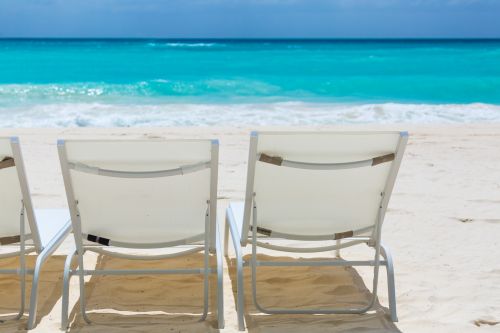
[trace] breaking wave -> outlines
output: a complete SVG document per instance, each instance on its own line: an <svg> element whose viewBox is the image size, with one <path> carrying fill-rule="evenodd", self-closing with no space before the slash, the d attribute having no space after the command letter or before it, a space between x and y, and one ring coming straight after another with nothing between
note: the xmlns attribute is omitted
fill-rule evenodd
<svg viewBox="0 0 500 333"><path fill-rule="evenodd" d="M128 127L161 126L240 126L248 125L258 126L323 125L356 124L427 123L455 123L500 122L500 106L487 104L402 104L392 103L356 105L352 104L285 102L277 103L231 104L205 104L183 103L145 104L64 103L47 104L13 107L0 107L0 126L5 127Z"/></svg>

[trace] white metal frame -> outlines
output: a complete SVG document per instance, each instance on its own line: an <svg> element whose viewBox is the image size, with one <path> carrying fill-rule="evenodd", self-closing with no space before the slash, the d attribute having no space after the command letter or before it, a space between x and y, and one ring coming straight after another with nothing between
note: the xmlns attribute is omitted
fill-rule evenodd
<svg viewBox="0 0 500 333"><path fill-rule="evenodd" d="M244 300L243 267L250 266L251 270L252 298L257 309L263 313L277 314L359 314L367 312L374 306L377 296L379 266L385 266L387 274L390 316L393 322L397 322L397 317L393 261L390 251L381 242L381 230L387 207L401 162L408 138L408 132L400 132L400 137L384 191L381 195L377 219L371 237L356 236L356 231L352 237L336 240L335 245L302 248L281 246L275 245L267 242L278 239L303 240L326 240L322 235L318 237L282 234L273 232L270 238L265 238L266 242L257 241L257 216L258 212L257 195L253 190L255 167L258 157L257 151L258 133L252 132L250 141L249 160L247 179L247 187L242 230L238 230L238 225L230 208L226 211L225 238L225 256L228 257L228 239L230 234L234 248L236 260L237 300L238 324L240 330L245 330L244 311ZM257 266L271 266L275 267L292 266L370 266L374 268L373 277L372 296L367 306L360 308L313 309L302 310L298 309L272 309L266 308L259 304L257 296L256 271ZM336 259L329 261L269 262L257 260L257 246L283 252L303 253L335 251ZM375 250L374 259L361 261L348 261L340 258L340 249L356 245L363 243ZM243 261L243 250L250 239L252 252L250 261ZM348 168L350 163L340 163L338 168L332 164L327 167L332 170ZM324 169L324 165L315 166L308 162L304 169ZM358 160L352 163L353 168L360 167ZM296 163L292 167L301 167L300 163ZM251 237L247 236L251 230ZM249 218L251 212L252 219Z"/></svg>
<svg viewBox="0 0 500 333"><path fill-rule="evenodd" d="M204 278L204 302L201 320L205 320L208 314L209 300L209 274L217 274L217 310L218 326L221 330L224 326L223 297L223 282L222 278L223 270L222 249L219 231L216 221L217 193L218 159L219 145L218 140L212 140L211 149L211 159L208 165L197 165L194 170L190 167L183 169L193 173L208 166L211 170L210 195L205 216L205 233L200 237L194 237L173 242L157 243L137 243L113 242L109 244L116 248L133 248L137 249L160 248L174 248L178 245L192 245L193 248L163 255L131 255L108 250L101 246L83 244L83 234L81 230L80 215L74 193L69 170L72 165L67 158L64 140L58 140L58 148L64 182L74 230L76 249L69 254L65 263L63 281L61 329L66 330L69 324L68 312L69 308L69 280L74 275L78 275L80 290L80 304L81 314L86 323L91 323L86 312L85 287L84 275L140 275L163 274L201 274ZM108 270L104 269L90 270L84 268L83 256L86 251L90 251L115 257L137 260L151 260L177 257L204 251L204 264L202 268L186 269L166 269ZM108 170L92 173L102 176L129 178L146 178L175 176L184 174L182 167L178 169L150 172L128 172ZM210 253L214 253L216 257L216 268L210 267L209 258ZM78 260L78 265L76 269L71 268L72 260L76 255ZM84 170L78 171L87 172L84 165ZM202 245L198 242L202 240Z"/></svg>
<svg viewBox="0 0 500 333"><path fill-rule="evenodd" d="M44 264L71 231L71 224L69 220L56 234L44 248L41 242L37 224L35 218L28 185L19 140L17 137L11 137L10 139L13 156L19 179L23 199L20 203L20 236L19 251L1 254L0 259L15 257L20 256L20 267L17 269L1 269L0 274L12 274L19 275L21 279L21 303L19 312L13 319L19 319L23 317L24 313L25 305L26 283L25 279L27 274L33 275L30 299L29 314L27 328L31 329L35 327L37 311L38 288L40 272ZM38 253L34 269L27 269L26 264L26 254L33 252ZM28 222L30 226L31 234L26 234L25 225L25 216L28 215ZM33 247L27 248L26 240L33 239Z"/></svg>

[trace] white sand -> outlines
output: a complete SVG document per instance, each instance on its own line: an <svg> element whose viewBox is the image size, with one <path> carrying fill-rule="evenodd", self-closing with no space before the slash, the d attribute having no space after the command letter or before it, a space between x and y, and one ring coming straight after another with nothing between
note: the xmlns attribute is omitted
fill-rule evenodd
<svg viewBox="0 0 500 333"><path fill-rule="evenodd" d="M385 278L381 280L378 311L367 315L321 316L263 316L255 313L249 292L246 297L249 332L339 332L343 331L382 332L500 332L500 318L500 125L412 126L390 126L386 128L408 129L411 136L384 226L383 241L392 250L395 261L399 323L392 324L383 312L387 302ZM77 278L72 279L70 295L73 331L107 332L117 330L159 332L214 331L215 320L212 316L204 324L183 313L199 312L201 302L199 277L139 277L92 278L88 288L89 309L99 311L89 316L98 323L91 325L83 324L76 305L79 296ZM20 135L35 207L64 207L66 203L55 143L57 138L107 138L190 137L219 138L221 142L219 185L219 222L223 221L223 211L229 200L242 200L244 192L249 129L243 128L204 128L65 129L41 129L1 130L0 135ZM364 286L371 286L369 270L316 269L295 268L278 271L267 269L260 273L262 303L268 304L320 306L342 303L349 299L359 301L368 295ZM51 259L44 274L39 307L39 323L35 332L56 332L60 324L61 288L62 256L68 249L73 239L68 239L55 258ZM0 277L0 313L11 313L18 302L17 279ZM237 331L235 307L230 274L225 261L225 302L226 332ZM110 267L136 267L145 264L99 257L98 264ZM199 264L199 257L193 256L189 260L165 261L150 263L156 267ZM0 324L0 331L10 332L22 330L25 320ZM86 258L87 266L95 265L96 256L90 255ZM358 256L365 252L346 251L346 255ZM279 293L288 288L293 292L289 296ZM140 314L131 316L137 310Z"/></svg>

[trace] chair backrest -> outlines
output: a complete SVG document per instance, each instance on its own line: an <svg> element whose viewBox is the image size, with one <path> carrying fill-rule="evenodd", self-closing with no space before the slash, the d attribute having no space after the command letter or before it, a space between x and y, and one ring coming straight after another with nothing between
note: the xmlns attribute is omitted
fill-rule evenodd
<svg viewBox="0 0 500 333"><path fill-rule="evenodd" d="M382 222L391 193L407 140L407 132L321 132L253 132L251 137L244 218L241 243L246 244L252 222L252 203L255 199L257 210L257 231L264 234L284 234L297 239L304 236L321 239L343 238L351 235L371 234L376 224Z"/></svg>
<svg viewBox="0 0 500 333"><path fill-rule="evenodd" d="M108 140L58 140L58 147L75 237L79 237L78 233L129 244L155 244L185 240L205 234L205 218L209 204L211 246L215 246L216 201L217 191L218 140L179 140L175 141L157 140L112 141Z"/></svg>
<svg viewBox="0 0 500 333"><path fill-rule="evenodd" d="M25 234L32 239L37 252L41 251L41 244L30 195L24 167L23 160L18 137L12 137L8 138L4 137L0 139L0 238L5 240L4 244L9 243L9 239L15 242L19 239L20 233L20 214L23 204L25 208Z"/></svg>

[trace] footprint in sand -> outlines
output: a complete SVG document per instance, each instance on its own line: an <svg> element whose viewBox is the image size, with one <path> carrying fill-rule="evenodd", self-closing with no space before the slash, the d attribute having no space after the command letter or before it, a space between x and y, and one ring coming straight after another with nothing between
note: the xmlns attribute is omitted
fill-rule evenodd
<svg viewBox="0 0 500 333"><path fill-rule="evenodd" d="M355 286L348 285L344 285L342 286L336 287L334 290L325 292L325 294L330 295L335 295L337 296L344 295L354 294L359 291L357 289Z"/></svg>
<svg viewBox="0 0 500 333"><path fill-rule="evenodd" d="M483 319L478 319L474 321L474 324L479 327L483 325L488 325L493 326L499 324L500 324L500 321L496 321Z"/></svg>
<svg viewBox="0 0 500 333"><path fill-rule="evenodd" d="M148 139L163 139L163 137L159 135L156 135L145 133L142 135Z"/></svg>
<svg viewBox="0 0 500 333"><path fill-rule="evenodd" d="M272 284L285 284L291 282L292 280L288 278L273 277L271 278L266 279L262 282L264 282Z"/></svg>
<svg viewBox="0 0 500 333"><path fill-rule="evenodd" d="M463 223L469 223L475 221L471 218L454 218L457 220Z"/></svg>

